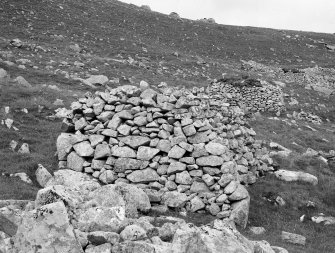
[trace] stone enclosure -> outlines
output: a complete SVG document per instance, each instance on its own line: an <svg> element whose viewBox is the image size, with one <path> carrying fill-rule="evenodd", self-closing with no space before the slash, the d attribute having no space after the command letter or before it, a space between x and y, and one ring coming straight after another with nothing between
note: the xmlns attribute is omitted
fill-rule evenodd
<svg viewBox="0 0 335 253"><path fill-rule="evenodd" d="M248 125L244 119L244 113L238 106L227 103L224 98L218 99L218 92L215 98L203 88L195 88L191 90L173 88L163 85L158 89L152 89L144 81L138 86L126 85L93 94L88 94L72 104L67 117L63 122L63 133L57 138L57 147L59 167L87 173L104 184L129 183L143 189L149 197L152 206L151 210L164 213L169 208L202 213L206 211L221 219L229 218L242 227L246 226L250 199L246 186L255 182L258 175L271 169L272 160L262 142L255 140L256 133Z"/></svg>

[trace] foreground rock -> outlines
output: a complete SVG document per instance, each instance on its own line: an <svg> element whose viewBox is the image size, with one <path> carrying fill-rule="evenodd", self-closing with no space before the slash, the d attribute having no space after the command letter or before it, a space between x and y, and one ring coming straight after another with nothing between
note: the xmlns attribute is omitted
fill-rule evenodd
<svg viewBox="0 0 335 253"><path fill-rule="evenodd" d="M143 190L133 185L123 183L100 186L96 185L96 181L79 172L74 172L70 170L57 171L49 181L47 187L39 191L35 202L36 208L26 206L26 212L23 204L17 231L13 237L0 233L0 250L10 253L60 252L81 253L141 252L184 253L202 252L215 253L233 253L237 252L246 253L260 252L255 250L259 248L270 247L267 242L252 242L240 234L236 229L233 221L216 219L210 224L197 227L192 224L188 224L180 218L168 217L158 217L140 216L151 209L149 198ZM70 183L75 177L79 183L71 185ZM179 195L170 195L179 199ZM95 186L88 191L88 186ZM178 193L186 197L187 194Z"/></svg>

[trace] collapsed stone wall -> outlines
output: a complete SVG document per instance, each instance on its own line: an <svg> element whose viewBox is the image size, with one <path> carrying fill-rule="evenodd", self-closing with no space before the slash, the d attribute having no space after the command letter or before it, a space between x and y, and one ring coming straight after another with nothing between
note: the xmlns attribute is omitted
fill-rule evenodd
<svg viewBox="0 0 335 253"><path fill-rule="evenodd" d="M105 184L130 183L144 189L153 205L152 210L162 211L162 207L184 208L188 211L197 212L208 211L219 218L229 218L244 227L248 218L249 197L248 192L243 185L254 183L258 174L271 169L272 160L261 141L256 141L254 137L256 133L245 123L243 111L237 106L232 106L218 99L214 99L202 89L182 90L164 86L158 92L150 88L126 85L104 92L96 92L95 96L88 94L71 105L71 112L63 123L65 132L57 138L57 149L60 168L67 168L92 175Z"/></svg>
<svg viewBox="0 0 335 253"><path fill-rule="evenodd" d="M248 80L243 80L239 80L238 85L223 81L215 83L211 86L210 91L214 98L223 99L223 101L229 103L230 105L234 105L242 107L252 112L262 112L266 111L273 112L280 112L285 110L284 99L283 93L281 88L270 84L256 86L252 84L244 84L244 82L248 82ZM253 80L253 82L257 82L257 80Z"/></svg>

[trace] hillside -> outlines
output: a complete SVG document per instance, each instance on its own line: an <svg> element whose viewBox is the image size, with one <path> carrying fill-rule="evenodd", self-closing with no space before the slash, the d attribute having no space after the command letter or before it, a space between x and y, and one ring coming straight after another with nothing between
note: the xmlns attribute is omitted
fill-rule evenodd
<svg viewBox="0 0 335 253"><path fill-rule="evenodd" d="M0 5L0 69L4 69L8 74L5 78L0 77L0 115L2 119L0 145L0 199L34 199L39 187L35 175L36 165L41 164L51 172L58 168L58 162L55 156L57 136L61 133L62 120L54 116L57 108L69 108L72 102L88 93L106 89L106 85L88 85L83 80L92 75L104 75L108 77L107 87L113 88L125 84L139 84L142 79L155 88L163 81L168 85L188 88L213 86L219 80L233 89L248 82L279 87L286 110L253 112L246 107L246 113L250 126L257 132L257 139L281 144L293 152L288 156L273 156L276 165L282 169L299 170L313 174L318 178L318 185L280 181L272 173L258 179L257 183L248 188L251 196L250 214L248 226L263 226L267 230L266 234L255 236L248 229L242 233L256 240L268 240L271 244L285 247L291 252L335 252L335 243L332 239L335 231L335 225L316 224L309 219L300 223L299 218L306 213L307 217L323 213L327 216L335 216L335 169L334 159L335 105L333 94L335 87L335 52L325 45L335 45L335 35L328 34L247 27L240 27L206 23L184 19L177 19L133 5L111 0L1 0ZM307 246L290 245L280 240L280 234L282 230L304 235L307 239ZM24 171L32 180L32 184L24 183L18 178L10 175ZM22 143L29 143L30 154L17 152ZM284 207L273 204L273 198L280 196L287 202ZM12 119L17 131L7 127L3 121L8 118ZM310 156L303 155L309 147L318 153ZM21 75L30 85L25 85L14 79ZM13 139L19 144L12 151L9 145ZM315 202L316 209L306 207L308 201ZM190 216L190 220L199 222L199 218ZM204 223L209 218L204 216Z"/></svg>

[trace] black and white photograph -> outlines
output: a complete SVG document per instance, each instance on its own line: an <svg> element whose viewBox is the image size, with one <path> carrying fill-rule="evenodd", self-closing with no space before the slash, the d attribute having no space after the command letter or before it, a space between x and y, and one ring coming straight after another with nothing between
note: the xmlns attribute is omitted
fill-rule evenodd
<svg viewBox="0 0 335 253"><path fill-rule="evenodd" d="M335 1L327 0L22 0L0 0L0 253L335 253Z"/></svg>

